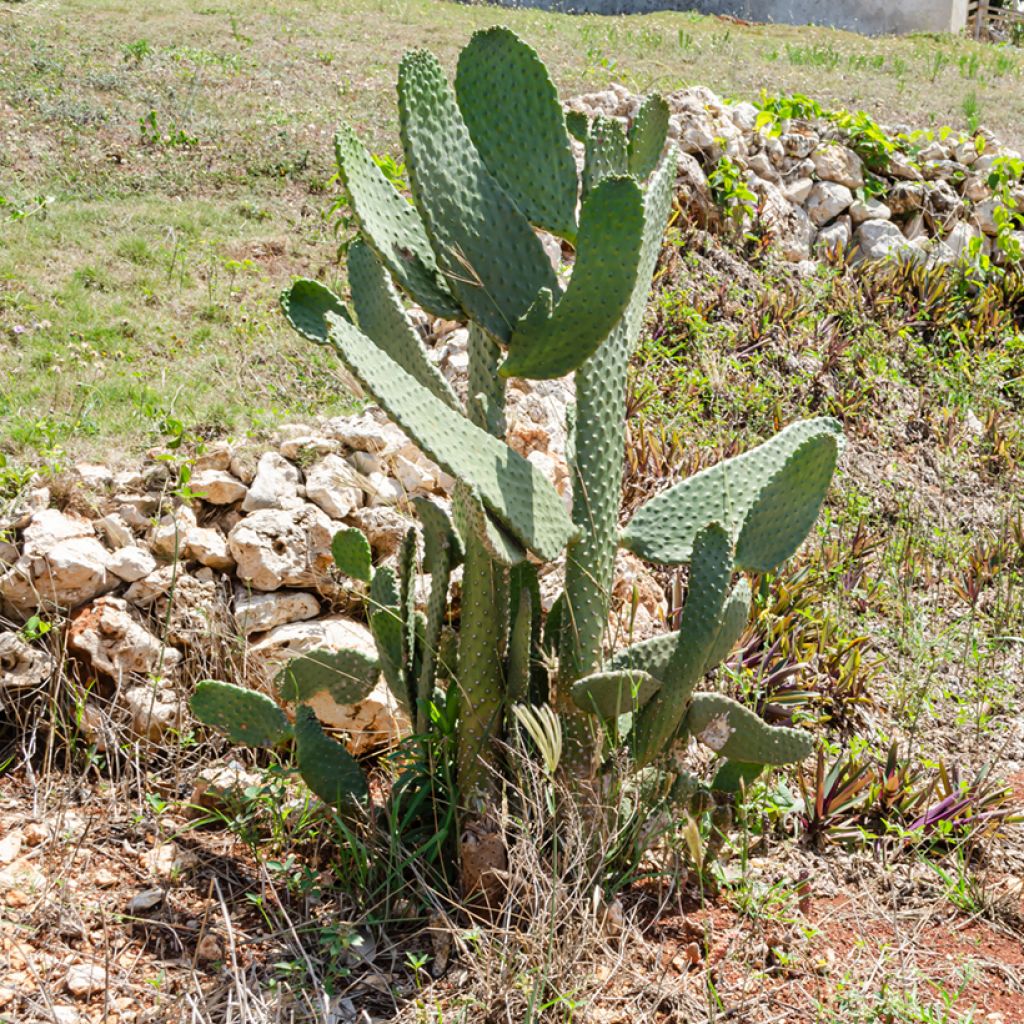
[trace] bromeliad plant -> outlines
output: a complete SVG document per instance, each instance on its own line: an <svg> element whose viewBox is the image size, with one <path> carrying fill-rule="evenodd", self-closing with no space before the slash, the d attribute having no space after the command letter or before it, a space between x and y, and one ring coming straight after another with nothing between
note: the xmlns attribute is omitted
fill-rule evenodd
<svg viewBox="0 0 1024 1024"><path fill-rule="evenodd" d="M750 592L736 570L768 571L789 557L808 534L830 482L841 443L839 424L823 418L794 424L766 444L675 485L641 508L623 530L619 526L626 415L626 377L673 201L677 153L667 141L669 113L663 98L649 96L628 128L614 118L565 116L548 72L534 51L506 28L478 32L460 55L453 89L433 55L414 50L401 61L398 83L400 126L412 202L396 190L348 126L335 138L338 162L360 236L347 250L351 308L321 283L298 280L282 299L295 330L319 344L330 345L365 389L430 458L456 479L452 527L435 505L420 505L433 590L425 617L414 611L409 583L378 585L383 568L372 579L371 622L386 678L423 731L438 714L456 725L463 886L486 889L505 858L497 812L502 765L497 744L516 704L551 704L561 735L560 772L594 805L612 742L629 745L634 765L688 788L677 761L690 736L705 742L726 762L721 784L734 786L764 765L802 760L812 745L806 732L770 728L746 708L720 695L694 693L699 681L727 655L748 617ZM573 374L576 400L569 414L572 515L547 479L504 441L507 378L551 379ZM616 547L663 565L690 564L689 593L678 631L614 653L606 647ZM410 300L434 316L466 322L469 329L469 394L462 403L430 361L405 309ZM301 711L294 729L299 765L321 795L346 794L357 770L341 746L322 734L309 712ZM565 590L546 622L542 643L536 564L565 558ZM200 717L242 737L236 722L248 712L217 703L224 684L208 684L196 709ZM461 615L455 651L443 630L449 574L458 557L463 559ZM564 286L541 244L540 229L574 248L571 278ZM332 685L324 676L290 685L298 700ZM581 141L585 157L578 173L569 134ZM296 680L318 660L311 655L289 673ZM407 567L416 555L412 537L401 553ZM339 659L333 668L366 680ZM366 783L352 783L351 796L361 797ZM355 574L371 578L366 557Z"/></svg>

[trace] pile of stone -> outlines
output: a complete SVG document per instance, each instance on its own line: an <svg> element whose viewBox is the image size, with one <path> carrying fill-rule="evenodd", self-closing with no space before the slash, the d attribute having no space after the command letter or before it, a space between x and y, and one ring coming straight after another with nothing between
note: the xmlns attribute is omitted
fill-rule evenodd
<svg viewBox="0 0 1024 1024"><path fill-rule="evenodd" d="M685 200L705 221L716 210L708 176L725 156L742 170L751 191L756 195L760 221L782 257L794 262L814 261L838 251L859 259L877 260L891 257L932 265L952 263L969 255L973 239L979 239L980 252L1001 264L1006 258L1002 247L993 244L1000 230L995 211L1006 203L988 186L988 177L998 157L1021 158L985 128L978 133L985 145L955 135L931 140L912 156L893 152L881 173L873 174L884 192L865 199L866 172L862 158L830 119L796 120L756 128L759 110L749 102L728 103L705 87L692 87L666 96L671 111L670 132L681 150L679 189ZM625 120L634 117L642 99L617 84L605 91L578 97L568 107L591 116L600 114ZM1024 212L1024 185L1018 180L1010 195L1016 210ZM912 134L906 126L884 127L890 138ZM1024 246L1024 232L1016 231L1013 239ZM582 161L582 147L577 146L577 158Z"/></svg>
<svg viewBox="0 0 1024 1024"><path fill-rule="evenodd" d="M377 407L355 415L280 426L271 447L214 443L191 460L186 492L166 452L152 451L141 469L115 472L103 465L78 465L73 489L77 511L54 509L48 488L40 487L1 523L0 611L9 626L0 628L0 697L47 687L64 669L48 651L60 645L30 643L17 626L37 613L65 628L65 645L78 671L100 682L107 699L87 702L81 726L88 740L103 748L127 720L137 737L154 741L184 724L190 687L199 678L217 676L274 692L273 679L289 659L312 650L356 648L375 653L365 622L360 584L340 575L332 562L331 540L340 529L356 526L366 534L379 564L393 558L413 519L411 498L423 496L449 509L453 481L426 457ZM507 439L569 499L565 419L571 383L513 381L509 388ZM324 723L345 731L356 754L394 740L408 725L382 680L367 700L354 707L336 705L326 696L314 705ZM664 627L664 593L639 560L623 554L613 630L643 638ZM457 392L465 398L468 335L461 326L417 317L429 352ZM545 603L552 603L561 583L557 565L541 580ZM633 617L633 585L641 598ZM457 599L459 576L455 573L452 598Z"/></svg>

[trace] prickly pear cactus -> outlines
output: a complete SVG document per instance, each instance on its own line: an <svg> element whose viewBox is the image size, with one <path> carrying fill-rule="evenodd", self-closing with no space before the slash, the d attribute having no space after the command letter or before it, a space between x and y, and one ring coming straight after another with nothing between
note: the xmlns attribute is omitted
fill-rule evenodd
<svg viewBox="0 0 1024 1024"><path fill-rule="evenodd" d="M397 112L412 201L396 192L349 126L338 131L336 154L360 235L349 251L350 305L313 281L299 281L281 298L285 313L300 334L334 348L344 365L399 426L456 481L451 524L433 507L421 507L424 569L432 578L425 617L411 607L409 580L417 554L415 537L404 546L398 570L374 569L356 537L337 540L338 564L369 585L367 613L383 675L422 731L442 684L446 709L457 708L457 769L465 834L476 846L462 858L467 888L489 893L500 870L502 845L495 835L501 765L495 748L513 703L547 698L557 713L564 742L560 769L586 787L602 768L605 726L615 718L641 766L665 762L693 730L731 761L799 756L807 741L759 726L744 710L694 694L700 681L730 651L746 621L751 592L735 570L764 571L789 557L811 528L833 472L841 436L832 420L796 424L768 443L663 492L619 530L626 410L626 380L673 202L677 159L668 137L668 108L659 96L648 97L628 129L613 118L566 117L538 54L507 28L477 32L460 56L453 87L438 60L422 50L405 55L399 70ZM570 430L571 515L547 479L505 443L505 379L575 376L576 403ZM661 564L691 563L690 594L679 632L615 654L607 650L607 622L618 546ZM469 326L469 394L463 404L436 372L406 314L406 301ZM542 633L533 564L565 556L565 591ZM560 238L572 274L553 268L537 235L542 229ZM462 562L461 616L456 636L446 598L452 570ZM572 147L582 143L585 161L578 173ZM299 699L308 691L294 681L288 693ZM308 750L320 749L307 723Z"/></svg>

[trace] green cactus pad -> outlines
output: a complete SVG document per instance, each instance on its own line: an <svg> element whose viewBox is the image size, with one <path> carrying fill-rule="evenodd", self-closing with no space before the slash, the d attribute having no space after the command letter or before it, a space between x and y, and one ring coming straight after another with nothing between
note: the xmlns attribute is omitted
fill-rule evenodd
<svg viewBox="0 0 1024 1024"><path fill-rule="evenodd" d="M727 599L721 615L721 622L718 633L708 653L704 667L704 674L709 673L728 657L746 627L750 613L751 595L749 583L744 579L738 582Z"/></svg>
<svg viewBox="0 0 1024 1024"><path fill-rule="evenodd" d="M508 356L500 368L500 375L552 380L576 369L597 350L617 324L630 301L636 283L639 256L644 232L644 197L638 185L630 178L605 178L583 201L576 264L567 290L549 317L536 314L536 304L520 322L510 338ZM550 303L550 294L545 292L538 302Z"/></svg>
<svg viewBox="0 0 1024 1024"><path fill-rule="evenodd" d="M674 632L660 635L619 650L610 659L608 665L610 671L620 671L631 670L645 672L660 678L666 671L678 642L678 635Z"/></svg>
<svg viewBox="0 0 1024 1024"><path fill-rule="evenodd" d="M301 705L297 711L295 730L297 763L300 773L312 792L326 803L341 811L348 812L367 802L369 794L366 779L358 764L343 746L326 735L311 708Z"/></svg>
<svg viewBox="0 0 1024 1024"><path fill-rule="evenodd" d="M300 335L318 344L327 344L329 331L325 316L329 312L351 321L351 317L343 302L328 288L319 282L307 279L296 279L290 287L281 294L280 301L285 316Z"/></svg>
<svg viewBox="0 0 1024 1024"><path fill-rule="evenodd" d="M761 491L745 518L736 547L736 562L738 566L753 572L769 572L793 555L807 536L817 517L834 474L840 447L840 435L826 433L808 439L792 454Z"/></svg>
<svg viewBox="0 0 1024 1024"><path fill-rule="evenodd" d="M423 497L415 497L412 502L423 531L424 545L423 567L426 573L434 575L436 571L446 572L462 562L464 554L462 542L445 510L433 500ZM444 557L443 567L440 558L443 553Z"/></svg>
<svg viewBox="0 0 1024 1024"><path fill-rule="evenodd" d="M506 433L505 409L506 395L506 382L497 372L502 350L486 331L477 324L470 322L467 341L468 369L468 391L467 414L472 423L498 438L504 438Z"/></svg>
<svg viewBox="0 0 1024 1024"><path fill-rule="evenodd" d="M348 705L358 703L372 691L380 675L381 667L377 660L357 650L327 651L308 652L292 659L278 675L279 695L287 702L306 702L319 693L327 693L337 704Z"/></svg>
<svg viewBox="0 0 1024 1024"><path fill-rule="evenodd" d="M398 583L393 568L385 565L377 569L373 576L370 587L370 601L373 611L389 608L394 608L398 605L399 599Z"/></svg>
<svg viewBox="0 0 1024 1024"><path fill-rule="evenodd" d="M575 682L572 687L572 697L577 706L605 720L609 720L642 707L650 701L662 686L660 680L643 671L626 669L619 671L596 673Z"/></svg>
<svg viewBox="0 0 1024 1024"><path fill-rule="evenodd" d="M267 747L275 746L291 735L291 727L285 714L275 702L265 695L256 691L217 681L206 680L198 683L190 702L192 713L202 722L224 733L233 743Z"/></svg>
<svg viewBox="0 0 1024 1024"><path fill-rule="evenodd" d="M336 533L332 539L332 554L335 564L340 571L351 578L367 583L372 581L372 551L368 540L361 530L354 528L347 528Z"/></svg>
<svg viewBox="0 0 1024 1024"><path fill-rule="evenodd" d="M577 173L556 89L546 68L534 50L507 27L493 27L476 32L459 57L455 86L459 107L474 144L489 172L512 198L530 222L572 241L576 231Z"/></svg>
<svg viewBox="0 0 1024 1024"><path fill-rule="evenodd" d="M410 528L403 537L398 554L398 568L399 598L398 613L403 625L402 642L402 652L403 664L408 679L413 664L416 646L415 578L416 572L417 538L415 528ZM415 693L410 691L410 700L415 701Z"/></svg>
<svg viewBox="0 0 1024 1024"><path fill-rule="evenodd" d="M725 695L702 693L694 696L683 723L683 730L728 760L760 765L778 765L799 762L809 755L813 748L813 739L809 733L797 729L770 726L750 710Z"/></svg>
<svg viewBox="0 0 1024 1024"><path fill-rule="evenodd" d="M406 53L399 68L398 91L401 135L414 196L448 286L468 315L504 342L541 288L559 289L554 272L540 242L526 218L486 168L474 146L443 71L435 57L423 50Z"/></svg>
<svg viewBox="0 0 1024 1024"><path fill-rule="evenodd" d="M808 505L813 505L815 515L827 484L822 469L842 443L841 425L831 418L817 418L792 424L768 441L741 455L699 472L660 494L639 509L622 533L621 544L644 559L660 564L682 564L689 559L696 532L709 520L721 521L732 537L737 537L753 507L760 501L766 487L785 469L789 480L801 480L805 472L812 485L797 506L802 515L803 537L813 518L807 519ZM760 554L753 540L762 538L766 514L761 512L755 520L756 529L747 545L752 554ZM787 545L791 544L795 531L787 528L783 531ZM792 459L796 465L786 469Z"/></svg>
<svg viewBox="0 0 1024 1024"><path fill-rule="evenodd" d="M761 764L728 760L717 771L711 783L711 790L723 793L738 793L753 783L763 771L765 766Z"/></svg>
<svg viewBox="0 0 1024 1024"><path fill-rule="evenodd" d="M527 557L525 548L501 526L486 510L466 485L456 484L453 512L458 529L465 543L469 543L470 538L478 538L492 559L503 565L512 566L523 563Z"/></svg>
<svg viewBox="0 0 1024 1024"><path fill-rule="evenodd" d="M720 632L722 612L731 579L732 545L724 529L714 522L699 532L693 546L689 591L681 616L676 647L662 677L662 687L640 713L634 731L635 753L639 765L648 764L666 751L686 712L686 707L696 685L702 677L708 653Z"/></svg>
<svg viewBox="0 0 1024 1024"><path fill-rule="evenodd" d="M360 330L433 394L453 408L459 408L459 402L443 375L429 359L417 333L407 316L400 298L383 266L366 244L356 239L349 248L348 259L349 283L353 304Z"/></svg>
<svg viewBox="0 0 1024 1024"><path fill-rule="evenodd" d="M583 193L584 197L591 191L606 177L629 174L627 137L623 123L617 119L603 115L597 115L591 120L585 146L585 161L583 175Z"/></svg>
<svg viewBox="0 0 1024 1024"><path fill-rule="evenodd" d="M530 680L532 637L532 604L529 590L524 587L520 589L516 603L510 632L508 662L505 686L507 706L530 702Z"/></svg>
<svg viewBox="0 0 1024 1024"><path fill-rule="evenodd" d="M575 531L557 492L547 479L525 459L501 441L477 427L427 391L360 332L345 320L333 317L331 338L344 363L392 418L446 472L470 485L485 506L520 543L546 561L555 560Z"/></svg>
<svg viewBox="0 0 1024 1024"><path fill-rule="evenodd" d="M639 180L646 180L656 167L665 146L669 124L670 112L667 102L658 94L652 94L643 101L630 128L628 136L628 163L629 173Z"/></svg>
<svg viewBox="0 0 1024 1024"><path fill-rule="evenodd" d="M403 659L403 633L402 624L395 611L389 608L372 613L369 617L369 626L375 641L382 673L391 692L412 721L415 713L410 694L409 682L405 673Z"/></svg>
<svg viewBox="0 0 1024 1024"><path fill-rule="evenodd" d="M582 143L586 143L589 130L590 121L587 115L579 111L569 110L565 114L566 127L570 134L578 141Z"/></svg>
<svg viewBox="0 0 1024 1024"><path fill-rule="evenodd" d="M417 211L391 184L350 127L344 124L336 135L335 146L338 165L363 236L403 289L422 307L437 316L458 320L462 314L438 269L435 256Z"/></svg>

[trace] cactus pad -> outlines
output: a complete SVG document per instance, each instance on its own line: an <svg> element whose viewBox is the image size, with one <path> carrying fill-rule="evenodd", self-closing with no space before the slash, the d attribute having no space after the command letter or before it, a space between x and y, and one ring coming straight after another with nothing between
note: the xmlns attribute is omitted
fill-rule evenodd
<svg viewBox="0 0 1024 1024"><path fill-rule="evenodd" d="M619 671L596 673L575 682L572 687L572 697L577 706L605 720L610 720L642 707L650 701L661 687L661 681L644 671L626 669Z"/></svg>
<svg viewBox="0 0 1024 1024"><path fill-rule="evenodd" d="M398 86L401 135L414 196L448 286L468 315L504 342L541 288L559 289L554 272L537 236L513 201L489 173L474 146L443 71L435 57L423 50L406 53L400 65Z"/></svg>
<svg viewBox="0 0 1024 1024"><path fill-rule="evenodd" d="M350 127L344 124L336 135L335 146L338 165L363 236L400 285L416 302L435 315L450 318L460 318L461 311L439 272L435 257L422 222L415 208L393 187Z"/></svg>
<svg viewBox="0 0 1024 1024"><path fill-rule="evenodd" d="M304 337L318 344L327 344L329 340L329 330L325 317L329 312L351 321L351 317L346 307L331 290L319 282L307 279L298 279L280 296L281 305L286 317L296 331Z"/></svg>
<svg viewBox="0 0 1024 1024"><path fill-rule="evenodd" d="M662 677L662 687L639 714L634 734L636 758L641 765L649 763L666 751L673 736L686 713L687 704L698 681L702 678L708 653L720 631L722 611L731 578L732 546L723 528L717 524L711 524L698 533L693 548L689 590L680 621L676 647Z"/></svg>
<svg viewBox="0 0 1024 1024"><path fill-rule="evenodd" d="M709 673L728 657L746 627L750 614L751 594L749 584L745 579L738 581L727 599L721 615L721 622L718 633L708 652L703 670L705 674Z"/></svg>
<svg viewBox="0 0 1024 1024"><path fill-rule="evenodd" d="M770 726L750 710L728 697L717 694L700 693L694 696L683 723L683 730L728 760L760 765L777 765L798 762L810 754L813 748L813 740L809 733L796 729Z"/></svg>
<svg viewBox="0 0 1024 1024"><path fill-rule="evenodd" d="M342 745L326 735L312 710L306 706L299 706L297 714L295 729L297 761L300 773L308 786L321 800L341 811L347 812L368 801L368 789L365 777L357 762Z"/></svg>
<svg viewBox="0 0 1024 1024"><path fill-rule="evenodd" d="M606 177L625 175L629 173L628 158L628 144L625 129L622 122L617 119L603 115L597 115L591 120L585 145L585 162L583 174L583 193L584 197Z"/></svg>
<svg viewBox="0 0 1024 1024"><path fill-rule="evenodd" d="M558 494L548 480L525 459L501 441L477 427L428 392L352 325L334 316L331 338L344 363L393 419L445 471L471 486L485 506L519 542L545 560L555 559L575 532Z"/></svg>
<svg viewBox="0 0 1024 1024"><path fill-rule="evenodd" d="M550 316L538 316L536 303L518 324L509 341L509 354L499 371L503 375L539 379L554 379L573 371L596 351L618 322L630 301L637 279L638 262L644 229L643 193L633 179L620 177L604 179L583 201L576 264L567 290ZM551 295L547 291L539 301L550 305Z"/></svg>
<svg viewBox="0 0 1024 1024"><path fill-rule="evenodd" d="M614 671L630 670L646 672L660 678L667 669L678 641L678 636L674 632L660 635L619 650L613 654L609 662L609 670Z"/></svg>
<svg viewBox="0 0 1024 1024"><path fill-rule="evenodd" d="M312 651L292 659L278 675L279 692L282 699L289 702L307 702L319 693L327 693L337 704L350 705L363 700L373 689L380 675L381 667L378 661L359 651L352 649L339 651Z"/></svg>
<svg viewBox="0 0 1024 1024"><path fill-rule="evenodd" d="M546 68L534 50L509 29L499 26L478 31L460 54L455 84L459 107L474 144L489 172L512 198L530 222L572 241L576 232L577 173L556 89Z"/></svg>
<svg viewBox="0 0 1024 1024"><path fill-rule="evenodd" d="M390 277L375 255L365 243L357 240L350 246L348 256L349 283L354 308L360 329L407 372L440 399L453 408L459 408L458 401L445 378L428 357L421 341L407 315Z"/></svg>
<svg viewBox="0 0 1024 1024"><path fill-rule="evenodd" d="M628 165L629 173L639 180L644 180L653 172L657 165L665 145L669 124L670 111L667 102L658 94L652 94L643 101L631 126L628 135Z"/></svg>
<svg viewBox="0 0 1024 1024"><path fill-rule="evenodd" d="M190 702L191 711L200 721L224 733L233 743L267 747L275 746L291 735L291 727L282 709L267 696L256 691L217 681L207 680L198 683Z"/></svg>
<svg viewBox="0 0 1024 1024"><path fill-rule="evenodd" d="M361 530L353 527L341 530L333 536L331 546L333 559L338 569L348 577L370 584L372 576L372 551L368 540Z"/></svg>
<svg viewBox="0 0 1024 1024"><path fill-rule="evenodd" d="M822 467L839 449L842 439L840 423L828 417L794 423L768 441L743 454L695 474L657 496L639 509L622 533L622 545L648 561L664 564L680 564L688 561L697 531L710 520L720 521L732 537L738 537L749 514L777 475L786 468L788 480L802 480L805 473L810 485L805 489L802 485L799 510L806 524L802 538L813 519L806 520L808 506L813 505L815 516L827 486ZM749 551L758 554L754 540L761 541L768 513L761 513L754 520L756 527L748 542ZM793 530L783 530L788 545L791 541Z"/></svg>

